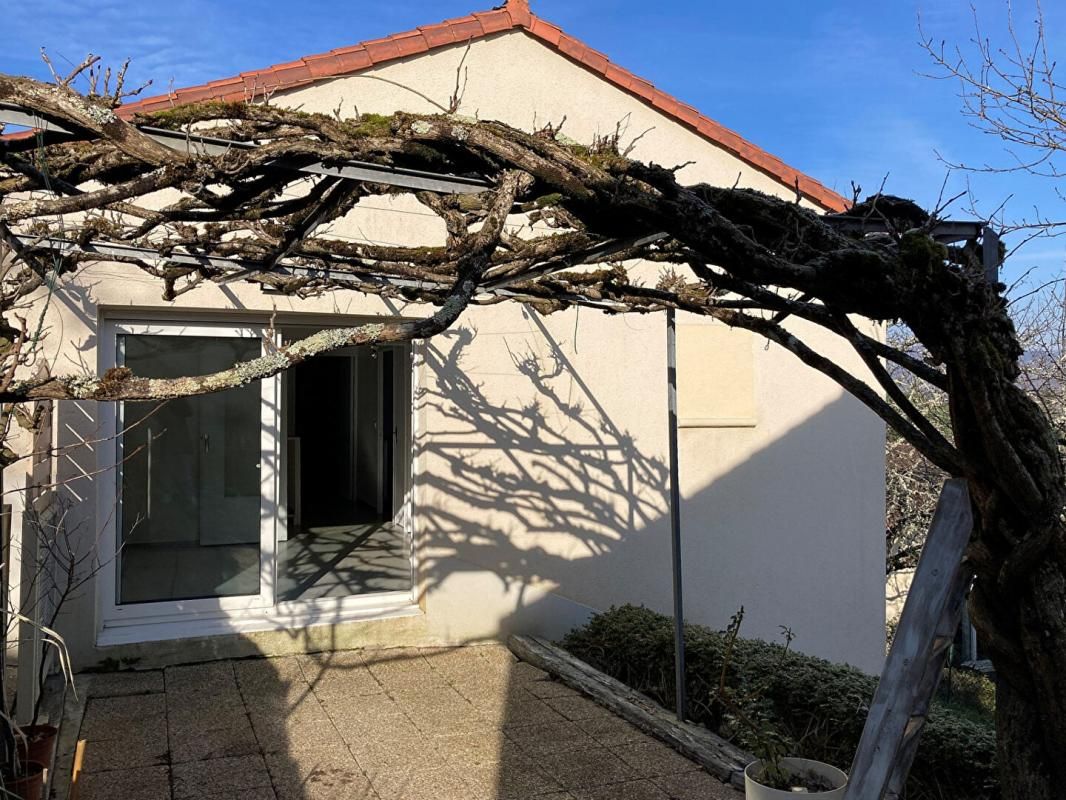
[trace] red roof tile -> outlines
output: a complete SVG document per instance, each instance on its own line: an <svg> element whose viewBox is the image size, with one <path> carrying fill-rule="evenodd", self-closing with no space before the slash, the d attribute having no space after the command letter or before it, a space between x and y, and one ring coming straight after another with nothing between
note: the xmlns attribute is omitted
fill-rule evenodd
<svg viewBox="0 0 1066 800"><path fill-rule="evenodd" d="M200 86L177 90L172 94L147 98L120 107L117 113L128 118L137 113L155 111L178 104L208 99L238 100L271 91L291 88L318 80L350 74L369 67L509 30L522 30L621 89L637 97L761 171L791 188L797 186L803 195L827 210L842 211L849 205L845 198L815 180L786 165L782 161L616 64L600 53L530 12L528 0L507 0L504 7L422 27L415 30L304 58Z"/></svg>
<svg viewBox="0 0 1066 800"><path fill-rule="evenodd" d="M0 134L0 140L13 141L25 139L36 136L38 132L36 129L30 129L21 131L4 134Z"/></svg>

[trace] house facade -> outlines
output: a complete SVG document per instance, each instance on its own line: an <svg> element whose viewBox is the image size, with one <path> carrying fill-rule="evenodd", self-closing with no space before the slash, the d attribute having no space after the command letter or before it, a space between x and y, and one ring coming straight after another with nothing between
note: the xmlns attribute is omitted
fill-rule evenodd
<svg viewBox="0 0 1066 800"><path fill-rule="evenodd" d="M77 666L366 644L423 645L478 641L523 632L555 637L615 603L641 603L668 613L671 603L665 320L662 315L605 316L585 308L543 316L516 303L472 308L445 334L406 346L340 351L248 388L154 406L61 401L54 407L52 461L65 524L83 551L92 551L93 576L66 602L59 623ZM681 507L687 618L720 629L741 604L747 609L745 635L773 639L788 625L800 650L877 672L883 655L884 427L862 404L779 348L710 321L678 316ZM136 103L123 114L212 99L251 100L330 114L441 113L460 88L457 113L533 130L552 122L578 143L618 132L635 159L681 165L682 181L744 186L791 198L819 211L840 211L842 198L531 14L524 2ZM56 372L130 367L138 376L165 377L214 371L315 330L385 317L419 317L429 309L348 291L303 300L240 283L208 284L164 302L160 283L129 264L89 265L39 300L48 334L43 345ZM426 246L444 243L443 222L411 196L371 196L315 235L347 241ZM858 372L859 360L821 332L789 320L803 336ZM5 475L8 486L26 482L24 465ZM658 268L632 263L652 280ZM515 236L531 223L514 218Z"/></svg>

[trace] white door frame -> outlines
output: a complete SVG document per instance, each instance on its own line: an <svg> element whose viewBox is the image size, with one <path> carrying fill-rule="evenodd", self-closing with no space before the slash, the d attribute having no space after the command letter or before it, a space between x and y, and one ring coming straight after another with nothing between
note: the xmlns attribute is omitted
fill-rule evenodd
<svg viewBox="0 0 1066 800"><path fill-rule="evenodd" d="M283 602L276 602L276 535L285 521L277 496L281 479L281 375L262 381L261 409L261 578L259 595L201 600L120 605L116 602L118 561L115 556L120 453L118 404L99 404L101 440L106 443L99 452L97 490L97 529L100 533L100 559L103 567L97 577L97 644L103 646L201 636L269 630L287 630L315 625L421 614L417 576L418 555L414 546L414 481L418 468L414 456L393 467L401 489L395 521L401 525L410 548L411 590ZM236 324L232 321L174 319L132 316L101 321L98 356L101 373L117 365L117 335L149 333L162 335L249 336L265 339L269 326L266 321ZM394 360L396 409L401 412L396 421L401 433L395 457L412 452L410 446L419 429L415 399L419 343L396 347L396 354L408 356ZM279 323L278 328L313 326L307 322L295 321L290 325ZM283 342L279 329L275 344Z"/></svg>
<svg viewBox="0 0 1066 800"><path fill-rule="evenodd" d="M98 518L102 516L100 547L101 561L106 564L97 577L100 620L104 627L160 622L176 618L187 620L192 618L226 616L255 609L265 609L273 606L276 568L275 553L275 521L277 514L275 463L277 428L276 409L277 377L261 381L260 494L260 584L258 594L240 596L126 604L119 604L117 586L121 554L118 550L118 489L122 466L120 404L101 404L100 412L103 440L109 444L103 452L111 452L114 466L98 484ZM265 326L199 322L115 320L106 322L100 345L100 357L103 370L118 366L118 335L198 336L226 338L252 338L261 341L266 334Z"/></svg>

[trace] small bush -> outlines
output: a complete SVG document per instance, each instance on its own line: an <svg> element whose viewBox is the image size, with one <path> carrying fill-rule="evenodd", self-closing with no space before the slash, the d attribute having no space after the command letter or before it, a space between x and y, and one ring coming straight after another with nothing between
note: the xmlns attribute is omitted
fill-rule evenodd
<svg viewBox="0 0 1066 800"><path fill-rule="evenodd" d="M953 667L945 670L938 688L938 695L944 707L954 710L965 716L981 723L994 725L995 705L995 684L989 677L980 672L963 667Z"/></svg>
<svg viewBox="0 0 1066 800"><path fill-rule="evenodd" d="M783 659L781 645L742 639L737 641L727 680L733 690L744 694L758 687L762 717L770 721L777 732L792 743L794 755L817 759L847 770L856 749L877 680L855 669L790 651ZM643 608L624 606L597 615L585 626L569 633L561 643L570 653L672 709L674 697L672 619ZM990 722L959 713L937 701L925 726L906 792L910 800L988 800L999 796L995 788L995 734ZM734 728L714 699L721 671L725 637L700 625L685 625L689 717L743 746L750 747L749 733Z"/></svg>

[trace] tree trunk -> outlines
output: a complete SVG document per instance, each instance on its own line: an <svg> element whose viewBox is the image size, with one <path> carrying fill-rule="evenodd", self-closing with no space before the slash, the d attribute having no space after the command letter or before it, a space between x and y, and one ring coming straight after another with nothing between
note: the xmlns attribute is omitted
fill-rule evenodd
<svg viewBox="0 0 1066 800"><path fill-rule="evenodd" d="M1055 800L1062 797L1066 781L1066 690L1063 686L1063 677L1066 673L1066 649L1062 644L1066 639L1066 573L1060 560L1051 558L1038 567L1020 590L1009 595L999 593L994 611L988 608L988 593L979 582L972 599L974 618L980 637L993 643L990 647L997 674L996 716L998 765L1002 797L1006 800Z"/></svg>
<svg viewBox="0 0 1066 800"><path fill-rule="evenodd" d="M977 575L970 601L971 617L997 671L996 717L998 769L1003 800L1055 800L1066 792L1066 533L1061 517L1066 500L1066 479L1050 424L1015 383L1015 361L1006 349L992 349L990 336L957 345L956 360L949 370L952 382L952 418L957 445L964 450L971 473L969 481L978 524L967 554Z"/></svg>

